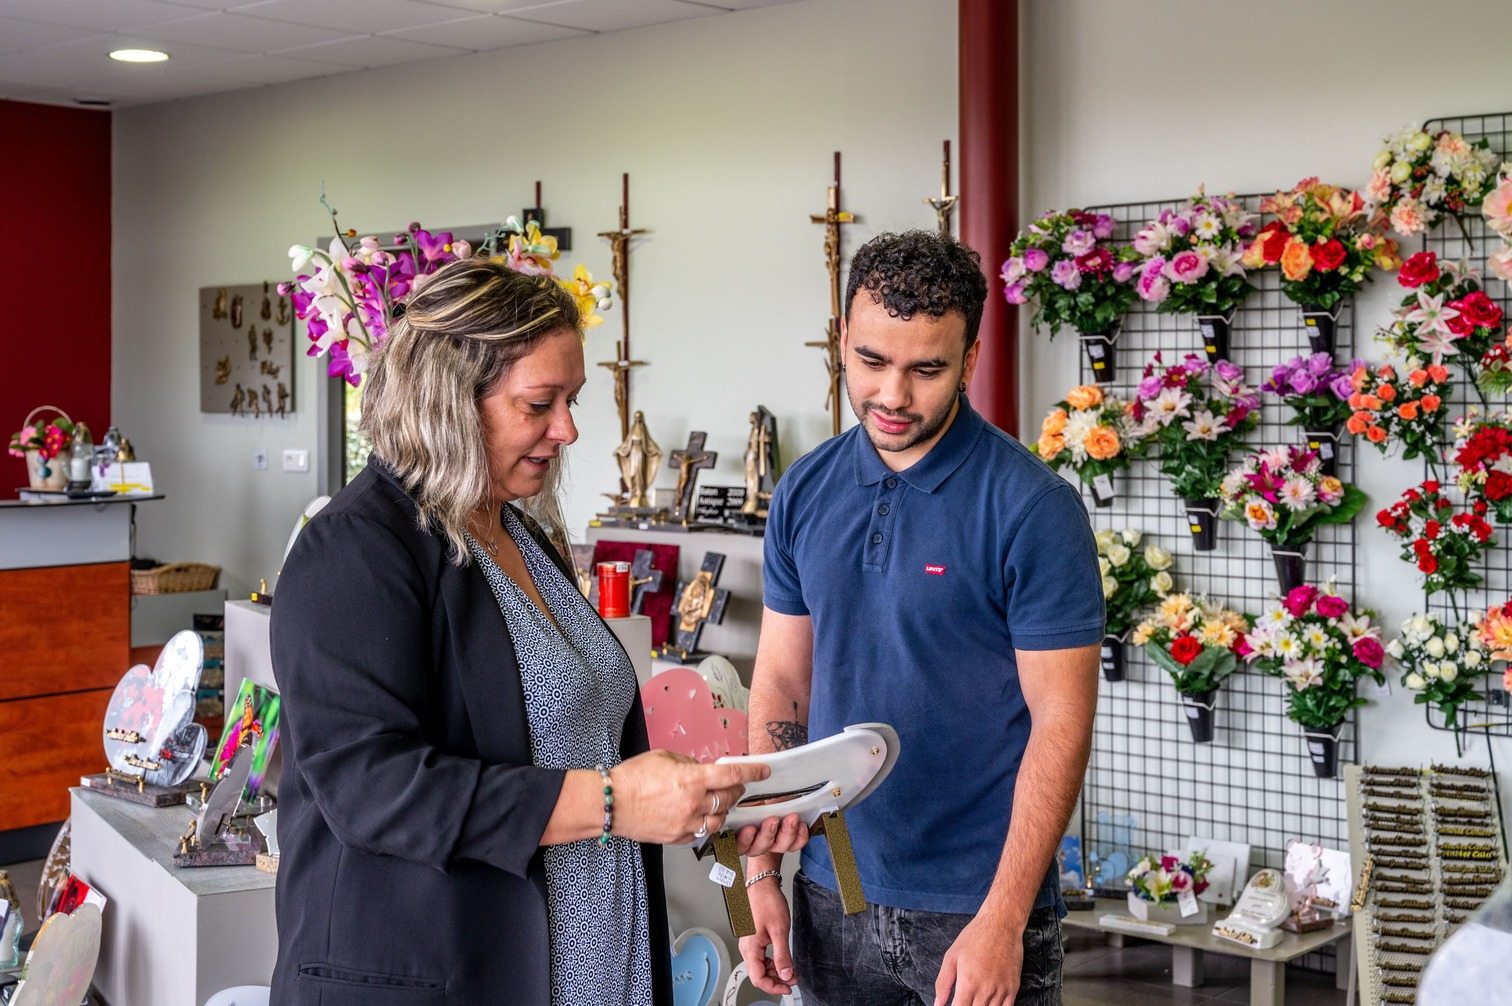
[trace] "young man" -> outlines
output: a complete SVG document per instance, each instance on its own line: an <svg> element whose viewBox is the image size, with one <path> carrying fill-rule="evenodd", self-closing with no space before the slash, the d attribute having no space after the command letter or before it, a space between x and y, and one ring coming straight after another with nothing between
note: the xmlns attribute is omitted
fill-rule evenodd
<svg viewBox="0 0 1512 1006"><path fill-rule="evenodd" d="M855 253L849 278L842 341L848 396L861 425L819 447L791 467L776 488L765 543L765 609L749 707L752 752L773 751L840 732L848 724L876 720L896 727L902 752L889 780L846 817L869 906L865 915L844 916L823 837L804 850L790 914L776 871L780 856L753 857L747 870L757 934L740 942L754 985L781 994L797 983L812 1006L1059 1004L1060 994L1059 897L1054 855L1082 783L1095 708L1103 607L1094 540L1079 494L1016 441L980 419L963 396L978 357L977 333L987 289L976 253L946 237L917 231L879 236Z"/></svg>

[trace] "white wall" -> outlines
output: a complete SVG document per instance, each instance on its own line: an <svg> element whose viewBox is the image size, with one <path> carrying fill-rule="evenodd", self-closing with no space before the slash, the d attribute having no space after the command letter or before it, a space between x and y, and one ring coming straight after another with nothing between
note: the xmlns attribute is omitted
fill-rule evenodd
<svg viewBox="0 0 1512 1006"><path fill-rule="evenodd" d="M1049 208L1183 197L1204 182L1210 191L1265 192L1290 186L1307 174L1345 185L1364 185L1381 136L1430 117L1498 111L1512 106L1512 82L1504 46L1491 28L1506 16L1503 0L1446 0L1431 10L1403 0L1271 0L1263 5L1207 0L1030 0L1023 5L1024 211L1029 216ZM1362 603L1378 610L1392 628L1423 603L1417 574L1398 559L1396 545L1373 527L1372 513L1423 477L1420 465L1359 451L1359 483L1372 500L1358 527ZM1415 763L1454 756L1452 737L1426 728L1421 709L1397 686L1394 696L1361 712L1362 760ZM1077 378L1076 344L1025 336L1021 429L1037 430L1040 417ZM1368 334L1387 317L1401 293L1388 281L1363 292L1356 301L1356 348L1368 358L1382 358ZM1512 764L1512 746L1497 744L1502 765ZM1478 741L1469 759L1484 764L1485 745Z"/></svg>
<svg viewBox="0 0 1512 1006"><path fill-rule="evenodd" d="M325 363L297 357L297 413L284 422L202 414L198 410L197 289L286 277L286 248L328 231L318 198L323 181L345 225L368 233L400 228L413 219L439 226L497 221L531 203L533 180L542 179L550 224L575 230L563 272L584 261L597 277L609 274L608 245L593 234L615 226L622 170L631 172L633 224L653 231L632 253L633 349L652 365L635 372L633 398L666 453L685 443L689 429L705 429L721 461L703 484L739 484L748 413L760 402L777 414L783 454L790 461L829 435L821 354L802 343L821 336L829 307L820 229L807 216L822 211L835 149L843 151L846 206L862 216L844 239L847 254L875 232L934 224L922 198L938 190L940 141L954 136L956 120L956 25L954 0L800 0L791 4L616 33L120 111L115 117L113 418L152 466L167 500L140 506L138 554L219 563L233 596L276 572L288 528L315 491L315 477L278 471L283 447L317 449L313 390ZM582 437L572 452L569 521L579 529L618 481L611 452L619 437L609 374L591 364L610 357L620 318L612 311L588 339L589 383L578 412ZM270 449L270 470L252 471L253 447Z"/></svg>

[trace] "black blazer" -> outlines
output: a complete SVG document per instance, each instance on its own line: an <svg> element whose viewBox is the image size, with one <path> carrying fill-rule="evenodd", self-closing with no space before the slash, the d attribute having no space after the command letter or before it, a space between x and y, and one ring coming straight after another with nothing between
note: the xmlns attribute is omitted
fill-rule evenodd
<svg viewBox="0 0 1512 1006"><path fill-rule="evenodd" d="M279 793L280 866L276 903L280 947L272 985L272 1006L549 1006L549 941L541 840L565 773L533 766L527 720L513 645L493 592L477 567L448 563L445 538L416 529L417 507L388 470L375 460L303 529L285 563L271 616L272 660L283 699L283 770ZM660 846L643 846L656 1004L671 1004L670 957ZM627 758L649 747L638 694L623 733L622 751ZM542 534L541 545L566 572L565 562Z"/></svg>

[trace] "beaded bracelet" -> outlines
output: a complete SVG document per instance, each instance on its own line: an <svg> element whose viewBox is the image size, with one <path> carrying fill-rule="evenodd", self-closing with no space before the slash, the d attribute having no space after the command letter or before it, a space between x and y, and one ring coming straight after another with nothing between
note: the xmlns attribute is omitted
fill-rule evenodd
<svg viewBox="0 0 1512 1006"><path fill-rule="evenodd" d="M613 822L613 791L609 771L601 762L595 766L601 778L603 785L603 819L602 832L598 839L599 845L607 845L610 841Z"/></svg>

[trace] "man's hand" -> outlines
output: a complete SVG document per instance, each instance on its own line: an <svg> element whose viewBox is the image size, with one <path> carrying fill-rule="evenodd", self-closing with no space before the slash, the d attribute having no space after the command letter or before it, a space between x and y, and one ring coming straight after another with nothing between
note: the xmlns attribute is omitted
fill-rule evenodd
<svg viewBox="0 0 1512 1006"><path fill-rule="evenodd" d="M782 995L790 994L797 979L789 948L790 910L778 878L769 878L755 883L748 891L756 934L739 939L739 947L752 985L764 992ZM772 950L772 957L767 957L768 945Z"/></svg>
<svg viewBox="0 0 1512 1006"><path fill-rule="evenodd" d="M945 955L935 986L935 1006L1011 1006L1017 996L1023 960L1023 929L999 922L989 915L979 914L962 931Z"/></svg>

